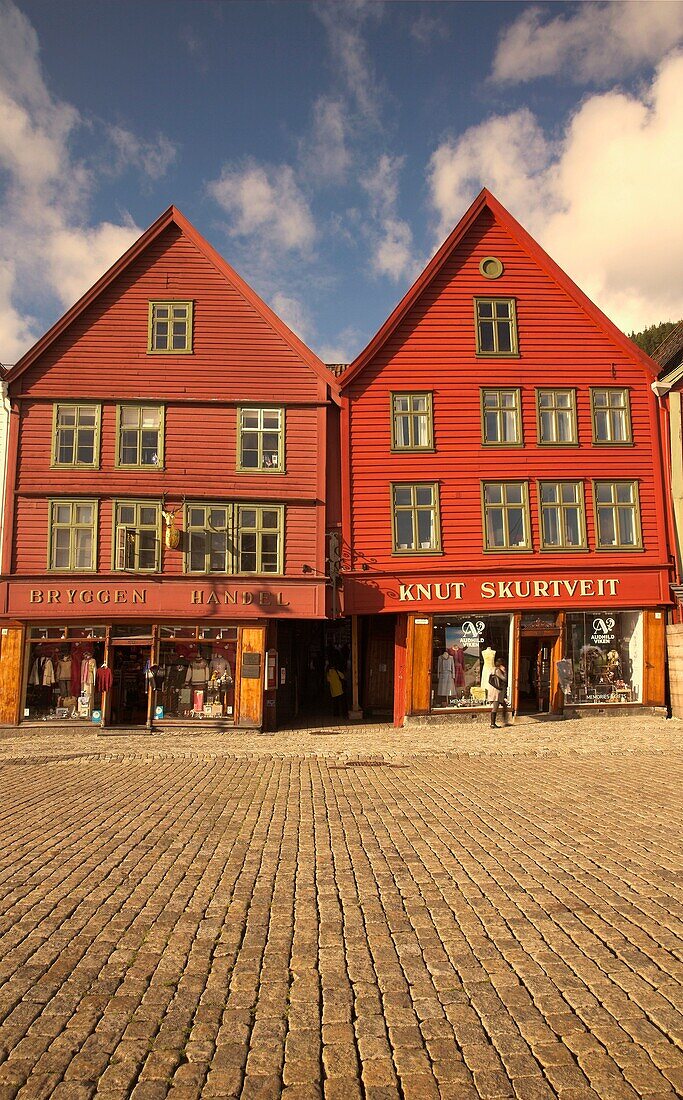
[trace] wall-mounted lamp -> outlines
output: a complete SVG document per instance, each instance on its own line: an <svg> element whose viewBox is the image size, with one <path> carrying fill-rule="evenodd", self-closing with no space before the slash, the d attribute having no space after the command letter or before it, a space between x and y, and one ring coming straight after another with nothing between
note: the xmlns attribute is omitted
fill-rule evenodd
<svg viewBox="0 0 683 1100"><path fill-rule="evenodd" d="M312 567L308 564L304 563L301 568L302 573L311 573L314 571Z"/></svg>

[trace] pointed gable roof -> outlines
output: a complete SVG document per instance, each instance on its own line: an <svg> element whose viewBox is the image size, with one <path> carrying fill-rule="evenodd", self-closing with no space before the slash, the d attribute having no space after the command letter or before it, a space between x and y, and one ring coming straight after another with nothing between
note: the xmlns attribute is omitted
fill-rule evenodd
<svg viewBox="0 0 683 1100"><path fill-rule="evenodd" d="M243 297L299 358L311 368L318 377L328 385L335 397L338 389L336 381L324 364L274 312L193 226L175 206L171 205L96 282L16 363L7 374L6 381L11 384L39 358L122 272L126 270L169 226L175 225L214 267Z"/></svg>
<svg viewBox="0 0 683 1100"><path fill-rule="evenodd" d="M340 379L340 386L343 391L369 363L397 328L420 296L439 273L463 238L484 210L488 210L497 222L510 236L563 291L583 310L599 329L654 377L657 373L657 365L639 348L601 311L488 190L484 187L422 272L366 347L349 366Z"/></svg>

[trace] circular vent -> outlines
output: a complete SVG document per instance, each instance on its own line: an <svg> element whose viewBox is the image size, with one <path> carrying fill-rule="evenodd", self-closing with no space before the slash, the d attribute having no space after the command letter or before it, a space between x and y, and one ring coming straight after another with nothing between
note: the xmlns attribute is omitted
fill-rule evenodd
<svg viewBox="0 0 683 1100"><path fill-rule="evenodd" d="M480 273L485 277L491 279L495 279L501 276L504 269L502 261L495 257L490 256L482 259L479 266Z"/></svg>

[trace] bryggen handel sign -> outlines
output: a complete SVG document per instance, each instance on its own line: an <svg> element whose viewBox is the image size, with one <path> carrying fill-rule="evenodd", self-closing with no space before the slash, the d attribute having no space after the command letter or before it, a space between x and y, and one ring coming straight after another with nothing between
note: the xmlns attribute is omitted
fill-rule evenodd
<svg viewBox="0 0 683 1100"><path fill-rule="evenodd" d="M586 598L617 595L620 582L617 578L587 578L573 580L561 579L509 580L481 581L478 593L482 600L495 599L514 599L539 598L559 599L572 598ZM453 581L401 584L399 588L399 600L403 602L462 600L468 597L467 582Z"/></svg>

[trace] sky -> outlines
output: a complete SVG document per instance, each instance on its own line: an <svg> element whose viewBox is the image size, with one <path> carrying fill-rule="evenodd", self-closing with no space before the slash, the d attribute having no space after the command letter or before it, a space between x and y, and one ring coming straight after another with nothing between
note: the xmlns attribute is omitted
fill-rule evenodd
<svg viewBox="0 0 683 1100"><path fill-rule="evenodd" d="M482 187L486 185L603 310L625 331L683 317L683 0L535 4L350 0L313 3L277 0L0 0L0 363L12 364L172 202L285 320L326 362L348 362L366 345Z"/></svg>

